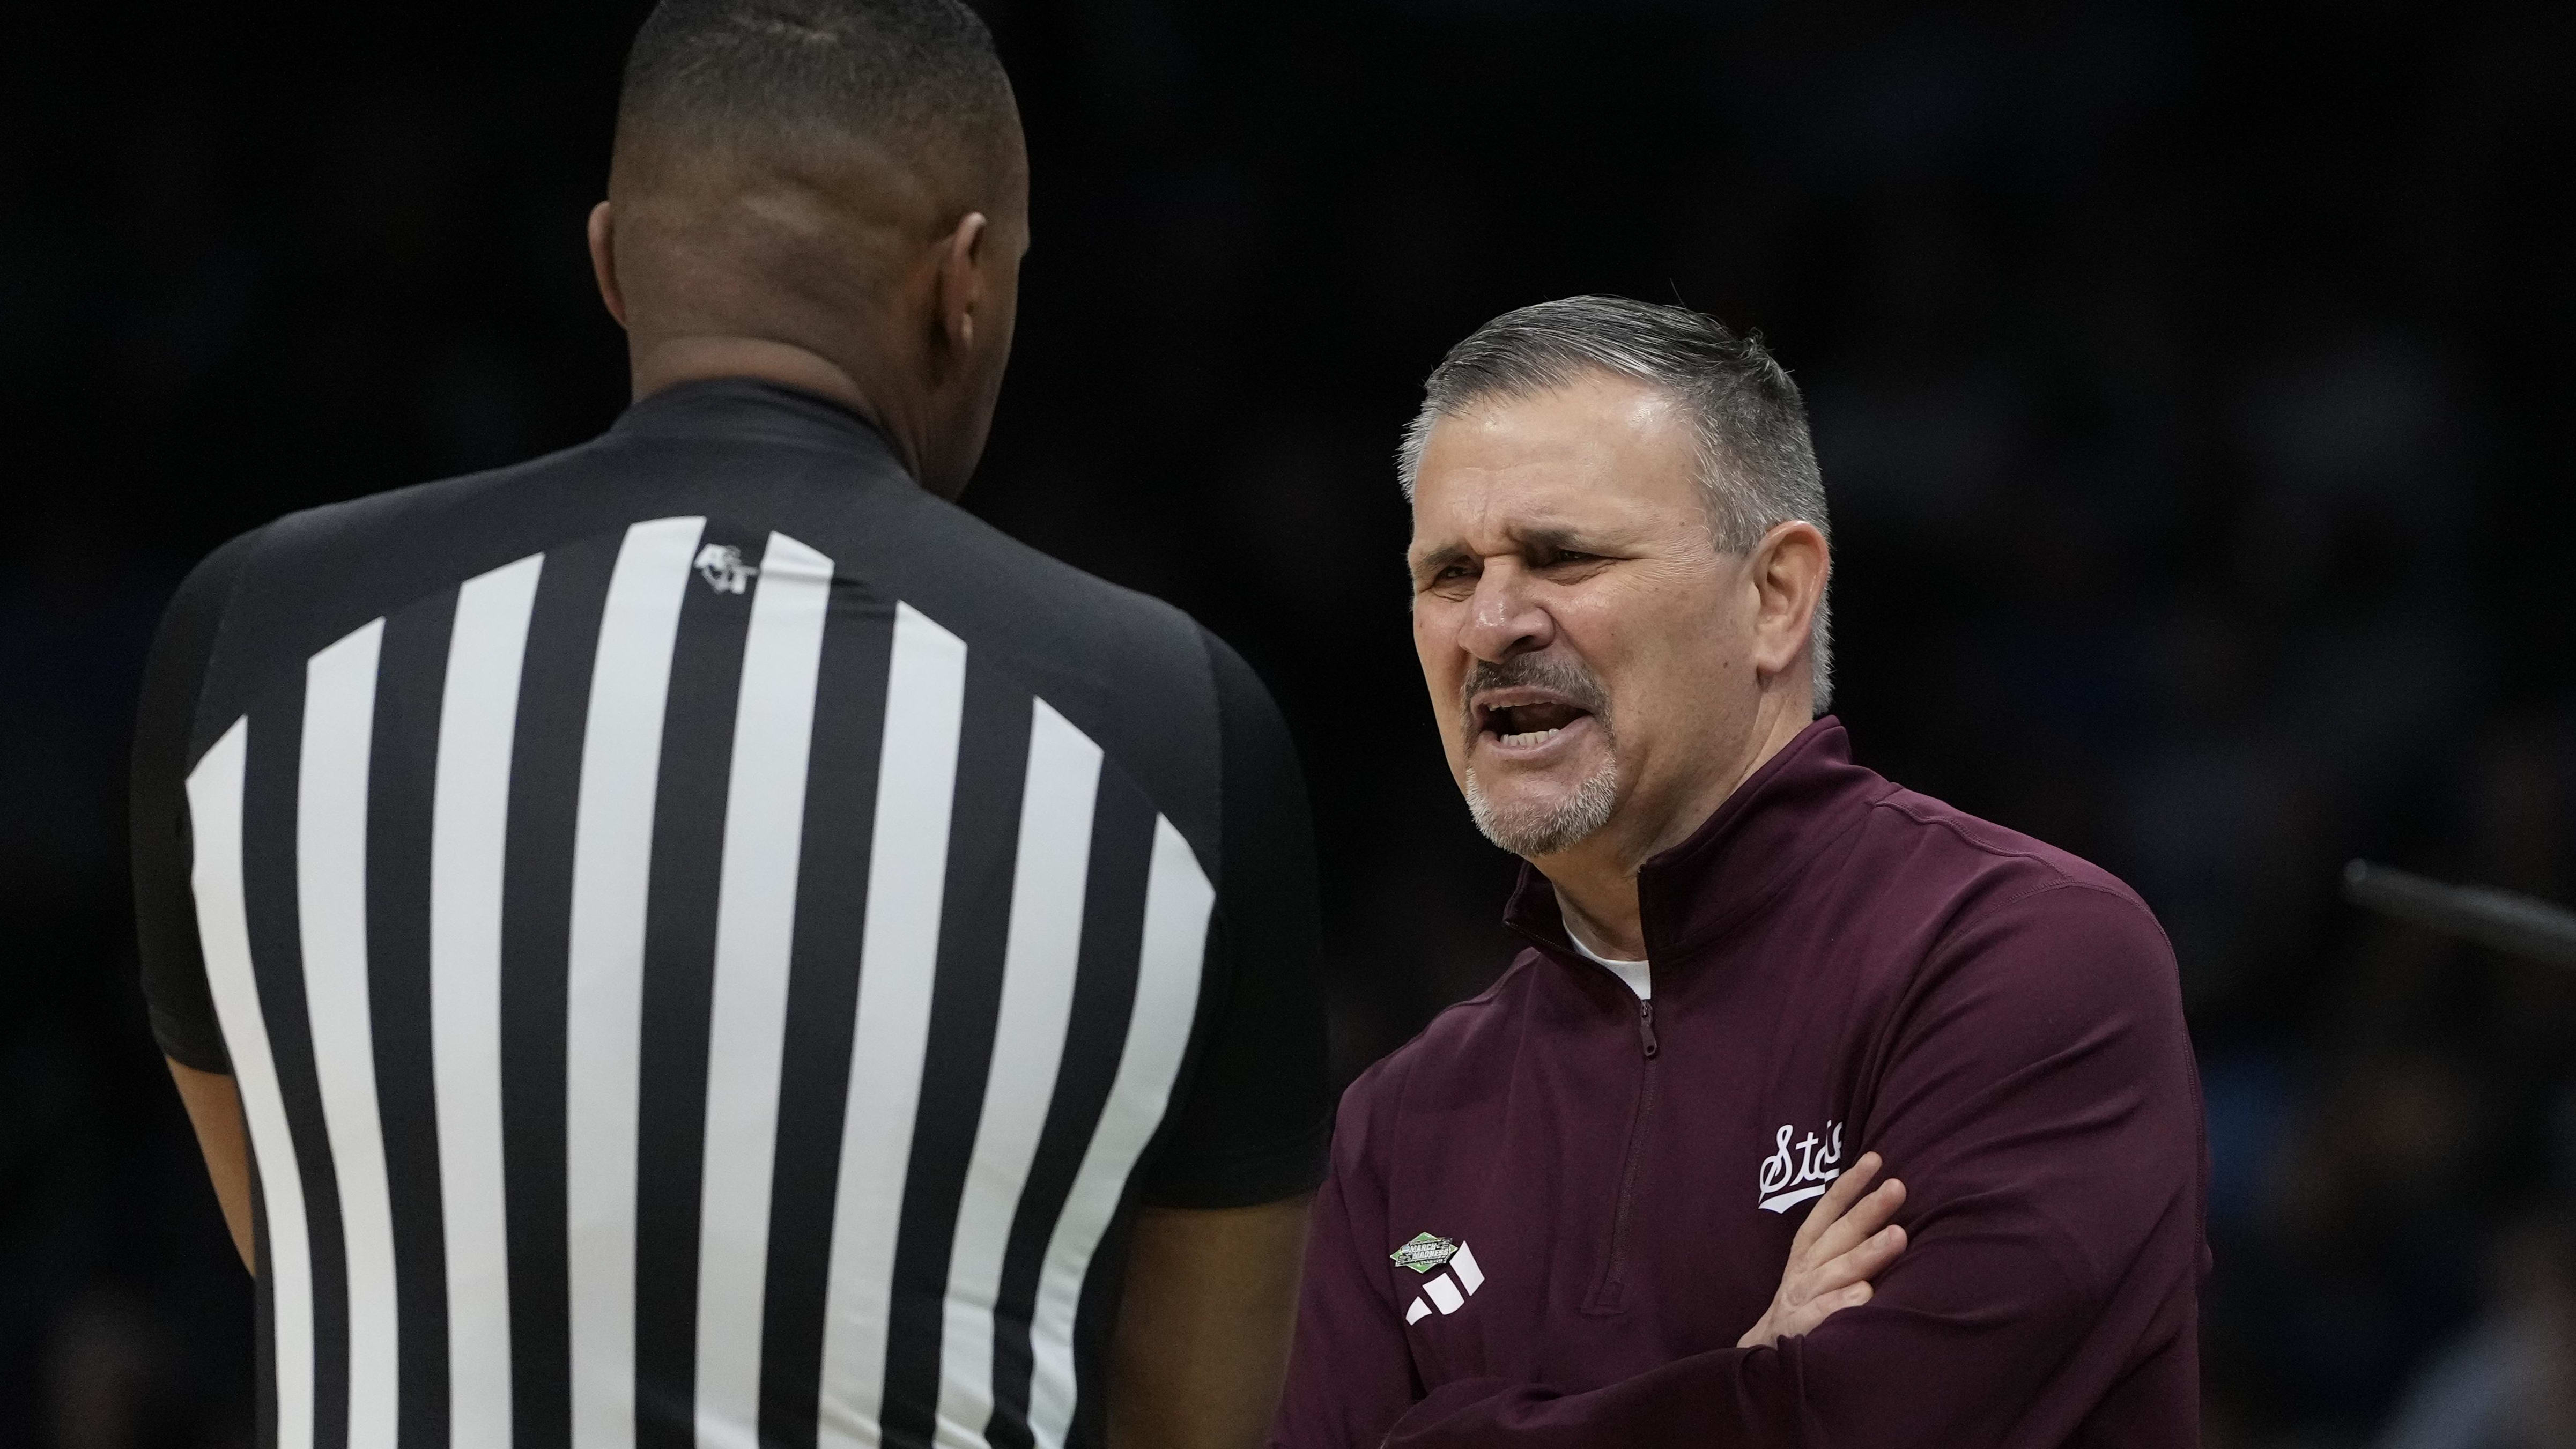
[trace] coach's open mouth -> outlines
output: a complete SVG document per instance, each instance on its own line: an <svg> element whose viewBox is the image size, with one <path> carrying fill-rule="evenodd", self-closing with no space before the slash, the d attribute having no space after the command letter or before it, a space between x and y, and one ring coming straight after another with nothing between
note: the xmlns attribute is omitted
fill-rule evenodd
<svg viewBox="0 0 2576 1449"><path fill-rule="evenodd" d="M1569 728L1591 717L1590 710L1550 692L1526 688L1487 691L1473 700L1477 733L1508 749L1527 749L1547 744Z"/></svg>

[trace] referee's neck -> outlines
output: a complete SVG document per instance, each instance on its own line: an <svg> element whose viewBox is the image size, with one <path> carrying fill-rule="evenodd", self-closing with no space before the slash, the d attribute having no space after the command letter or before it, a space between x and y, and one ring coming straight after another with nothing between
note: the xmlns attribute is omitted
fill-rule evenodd
<svg viewBox="0 0 2576 1449"><path fill-rule="evenodd" d="M849 409L875 428L894 448L908 475L921 478L917 443L843 366L808 348L764 338L728 335L686 335L658 338L634 347L631 359L632 398L637 401L689 382L734 378L767 381L822 397Z"/></svg>

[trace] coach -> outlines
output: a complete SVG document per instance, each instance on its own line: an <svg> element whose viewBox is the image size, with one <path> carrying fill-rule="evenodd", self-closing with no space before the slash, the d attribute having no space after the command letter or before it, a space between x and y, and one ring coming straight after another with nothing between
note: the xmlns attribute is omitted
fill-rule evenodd
<svg viewBox="0 0 2576 1449"><path fill-rule="evenodd" d="M1442 1017L1349 1089L1313 1228L1288 1391L1272 1437L1286 1446L1532 1445L2179 1446L2197 1444L2196 1289L2205 1266L2202 1118L2170 949L2147 908L2115 878L2079 859L1901 788L1852 762L1844 729L1830 717L1825 506L1798 390L1758 343L1680 308L1585 296L1506 313L1457 346L1432 375L1400 460L1411 505L1414 638L1451 768L1483 833L1526 861L1505 920L1528 945L1494 988ZM1871 1282L1799 1280L1814 1246L1801 1221L1849 1202L1826 1188L1870 1153L1901 1181L1862 1202L1899 1225L1869 1238Z"/></svg>

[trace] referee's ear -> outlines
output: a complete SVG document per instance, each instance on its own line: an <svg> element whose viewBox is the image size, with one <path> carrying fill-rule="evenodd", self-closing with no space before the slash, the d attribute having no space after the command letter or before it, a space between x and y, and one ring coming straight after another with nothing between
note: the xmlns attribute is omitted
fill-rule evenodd
<svg viewBox="0 0 2576 1449"><path fill-rule="evenodd" d="M939 326L950 353L962 358L975 352L978 310L985 304L984 251L990 221L983 212L968 212L943 242L937 272ZM600 223L594 212L594 236ZM601 243L594 242L595 256Z"/></svg>
<svg viewBox="0 0 2576 1449"><path fill-rule="evenodd" d="M604 199L591 210L587 223L587 243L597 285L607 310L622 330L627 325L623 298L615 273L612 204Z"/></svg>

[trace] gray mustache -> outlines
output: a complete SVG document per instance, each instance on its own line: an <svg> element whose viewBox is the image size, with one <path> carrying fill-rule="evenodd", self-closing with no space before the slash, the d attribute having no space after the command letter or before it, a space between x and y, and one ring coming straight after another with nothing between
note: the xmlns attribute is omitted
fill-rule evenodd
<svg viewBox="0 0 2576 1449"><path fill-rule="evenodd" d="M1500 662L1476 660L1463 678L1460 699L1462 716L1467 711L1468 703L1478 692L1489 689L1525 687L1553 690L1608 724L1609 715L1607 693L1588 669L1573 661L1546 654L1517 655Z"/></svg>

